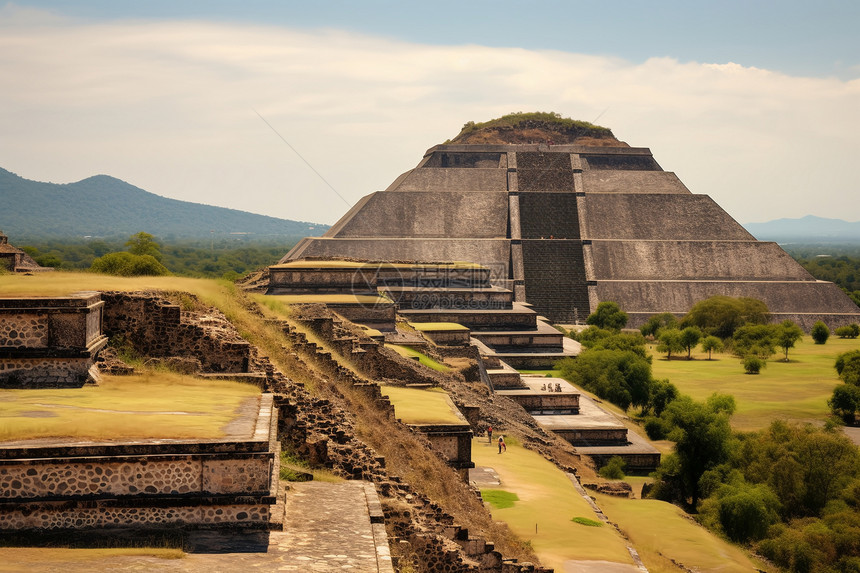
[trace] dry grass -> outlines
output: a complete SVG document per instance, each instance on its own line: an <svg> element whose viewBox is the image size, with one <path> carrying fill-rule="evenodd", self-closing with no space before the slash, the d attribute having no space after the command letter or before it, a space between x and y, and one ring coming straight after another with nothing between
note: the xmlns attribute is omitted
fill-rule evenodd
<svg viewBox="0 0 860 573"><path fill-rule="evenodd" d="M460 331L469 330L468 328L457 323L449 322L431 322L417 323L409 322L408 324L416 330L421 332L432 331Z"/></svg>
<svg viewBox="0 0 860 573"><path fill-rule="evenodd" d="M0 572L17 573L23 571L62 571L70 565L77 570L91 562L94 568L99 569L105 564L96 562L115 557L149 557L159 559L171 560L184 558L186 554L180 549L164 548L141 548L137 547L125 548L59 548L23 547L7 548L0 548Z"/></svg>
<svg viewBox="0 0 860 573"><path fill-rule="evenodd" d="M619 526L631 540L649 570L655 573L676 573L679 569L671 560L677 561L689 570L705 573L746 573L757 570L770 571L764 564L753 560L740 548L719 538L696 523L679 508L668 503L655 500L631 500L599 494L594 494L600 507L611 521Z"/></svg>
<svg viewBox="0 0 860 573"><path fill-rule="evenodd" d="M0 390L0 441L46 438L71 438L97 441L139 439L216 439L224 436L223 427L236 418L235 412L244 401L260 395L259 387L244 383L218 380L206 380L164 371L148 371L142 374L130 376L104 376L100 385L69 389Z"/></svg>
<svg viewBox="0 0 860 573"><path fill-rule="evenodd" d="M407 424L459 424L466 423L453 412L455 407L448 396L443 390L436 388L421 389L391 386L382 386L382 394L387 395L394 407L396 416Z"/></svg>
<svg viewBox="0 0 860 573"><path fill-rule="evenodd" d="M401 345L385 343L385 347L393 350L405 358L417 358L419 363L427 367L440 372L449 372L451 368L410 347Z"/></svg>

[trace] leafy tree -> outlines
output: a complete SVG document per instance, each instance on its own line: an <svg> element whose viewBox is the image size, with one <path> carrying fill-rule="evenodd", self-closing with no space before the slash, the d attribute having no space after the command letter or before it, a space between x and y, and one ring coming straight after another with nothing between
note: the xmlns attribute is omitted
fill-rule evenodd
<svg viewBox="0 0 860 573"><path fill-rule="evenodd" d="M593 329L597 330L601 333L608 333L609 337L601 335L592 337L587 343L583 342L583 345L590 349L621 350L634 352L646 360L650 363L651 359L646 350L644 337L638 333L613 333L610 331L596 329L596 327L589 327L586 331Z"/></svg>
<svg viewBox="0 0 860 573"><path fill-rule="evenodd" d="M736 298L721 295L717 295L695 303L688 313L681 321L681 326L698 326L705 334L718 336L723 339L732 336L735 330L745 324L766 324L769 319L769 311L767 307L762 301L746 297Z"/></svg>
<svg viewBox="0 0 860 573"><path fill-rule="evenodd" d="M860 387L852 384L841 384L836 386L831 397L827 402L833 414L839 417L848 425L853 425L856 420L856 414L860 407Z"/></svg>
<svg viewBox="0 0 860 573"><path fill-rule="evenodd" d="M154 236L148 233L141 231L131 236L125 244L129 253L135 255L142 256L147 255L151 256L158 262L162 261L161 245L154 240Z"/></svg>
<svg viewBox="0 0 860 573"><path fill-rule="evenodd" d="M780 504L778 498L766 484L753 485L745 482L741 479L739 483L722 485L716 491L713 498L704 504L702 512L707 520L710 513L718 521L720 528L730 540L741 543L759 540L765 537L770 526L780 520Z"/></svg>
<svg viewBox="0 0 860 573"><path fill-rule="evenodd" d="M599 469L600 476L606 479L612 479L619 480L625 477L624 471L626 464L620 456L612 456L609 460L606 465Z"/></svg>
<svg viewBox="0 0 860 573"><path fill-rule="evenodd" d="M169 270L159 263L155 258L150 255L136 255L126 252L108 253L102 257L95 259L90 270L98 273L122 276L153 276L170 275Z"/></svg>
<svg viewBox="0 0 860 573"><path fill-rule="evenodd" d="M830 335L830 331L826 324L821 321L817 321L813 326L811 330L811 335L813 339L815 344L825 344Z"/></svg>
<svg viewBox="0 0 860 573"><path fill-rule="evenodd" d="M776 328L772 325L746 325L737 329L732 337L733 347L733 351L735 355L743 358L749 356L755 356L765 360L774 354L776 343Z"/></svg>
<svg viewBox="0 0 860 573"><path fill-rule="evenodd" d="M680 352L684 350L684 346L681 337L681 331L675 328L668 328L661 331L658 338L659 342L656 349L661 353L666 353L668 360L671 360L672 352Z"/></svg>
<svg viewBox="0 0 860 573"><path fill-rule="evenodd" d="M712 351L720 352L723 348L723 343L718 337L714 336L708 336L703 339L702 344L702 350L708 352L708 360L711 360L711 355Z"/></svg>
<svg viewBox="0 0 860 573"><path fill-rule="evenodd" d="M776 327L776 345L783 349L785 362L789 362L788 355L789 349L794 347L795 343L802 338L803 332L800 327L790 320L786 320Z"/></svg>
<svg viewBox="0 0 860 573"><path fill-rule="evenodd" d="M860 386L860 350L852 350L838 355L835 364L835 368L839 377L847 384Z"/></svg>
<svg viewBox="0 0 860 573"><path fill-rule="evenodd" d="M650 363L643 357L632 351L612 350L587 350L574 359L566 359L559 362L558 366L563 377L571 382L588 390L626 410L631 406L645 407L648 403L652 381Z"/></svg>
<svg viewBox="0 0 860 573"><path fill-rule="evenodd" d="M654 380L651 385L649 399L647 407L643 413L652 412L656 416L660 416L668 405L679 397L680 394L676 386L671 383L667 378L660 380Z"/></svg>
<svg viewBox="0 0 860 573"><path fill-rule="evenodd" d="M621 329L627 324L628 318L627 314L621 310L617 303L609 301L599 303L595 312L588 316L585 324L598 326L600 328L617 331Z"/></svg>
<svg viewBox="0 0 860 573"><path fill-rule="evenodd" d="M675 460L670 462L658 471L658 477L675 483L675 488L683 494L684 498L689 500L689 507L695 511L700 499L700 479L704 472L726 461L729 457L732 434L729 424L729 419L734 410L728 400L714 399L711 404L695 402L687 396L682 396L671 403L663 414L663 418L673 427L668 436L675 443ZM664 494L668 488L662 487L657 490Z"/></svg>
<svg viewBox="0 0 860 573"><path fill-rule="evenodd" d="M687 352L687 359L690 360L692 350L699 342L702 337L702 332L696 327L687 327L680 332L680 344Z"/></svg>
<svg viewBox="0 0 860 573"><path fill-rule="evenodd" d="M744 369L747 374L755 375L760 373L761 369L766 368L766 361L754 355L750 355L743 358L742 362Z"/></svg>
<svg viewBox="0 0 860 573"><path fill-rule="evenodd" d="M666 328L673 328L677 326L678 321L674 314L668 312L657 314L652 316L639 328L643 336L657 336L659 330Z"/></svg>
<svg viewBox="0 0 860 573"><path fill-rule="evenodd" d="M572 332L571 335L584 346L590 348L596 345L601 340L609 337L613 335L613 331L608 330L595 326L589 326L578 333Z"/></svg>

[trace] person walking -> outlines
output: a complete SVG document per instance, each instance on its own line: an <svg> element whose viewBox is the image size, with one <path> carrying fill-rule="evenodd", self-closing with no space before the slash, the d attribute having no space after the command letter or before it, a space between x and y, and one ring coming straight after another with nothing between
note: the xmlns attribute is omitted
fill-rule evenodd
<svg viewBox="0 0 860 573"><path fill-rule="evenodd" d="M502 436L501 435L498 439L498 453L500 454L504 452L502 451L506 451L506 445Z"/></svg>
<svg viewBox="0 0 860 573"><path fill-rule="evenodd" d="M492 426L488 426L486 431L488 436L488 442L491 443L492 443L492 435L493 431Z"/></svg>

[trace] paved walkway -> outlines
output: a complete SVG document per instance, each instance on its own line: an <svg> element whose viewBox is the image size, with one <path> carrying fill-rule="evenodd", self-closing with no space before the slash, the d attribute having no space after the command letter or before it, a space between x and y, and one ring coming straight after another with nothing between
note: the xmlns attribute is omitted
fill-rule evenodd
<svg viewBox="0 0 860 573"><path fill-rule="evenodd" d="M19 571L77 573L96 571L152 571L198 573L253 570L268 571L379 573L393 573L380 504L373 485L362 480L334 483L312 482L291 484L287 494L285 531L230 533L207 530L192 532L189 536L190 552L181 559L164 559L147 556L99 556L85 550L57 550L37 548L0 548L0 573Z"/></svg>

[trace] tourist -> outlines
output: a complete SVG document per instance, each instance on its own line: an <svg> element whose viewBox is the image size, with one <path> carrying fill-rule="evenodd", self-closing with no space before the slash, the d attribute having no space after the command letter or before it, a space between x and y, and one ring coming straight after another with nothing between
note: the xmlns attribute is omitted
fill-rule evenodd
<svg viewBox="0 0 860 573"><path fill-rule="evenodd" d="M488 426L486 431L487 433L488 439L488 443L492 443L492 433L493 431L492 426Z"/></svg>
<svg viewBox="0 0 860 573"><path fill-rule="evenodd" d="M503 436L498 437L498 453L500 454L504 452L502 451L506 451L506 445L504 441Z"/></svg>

